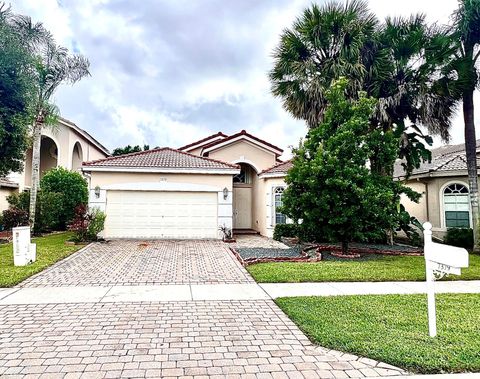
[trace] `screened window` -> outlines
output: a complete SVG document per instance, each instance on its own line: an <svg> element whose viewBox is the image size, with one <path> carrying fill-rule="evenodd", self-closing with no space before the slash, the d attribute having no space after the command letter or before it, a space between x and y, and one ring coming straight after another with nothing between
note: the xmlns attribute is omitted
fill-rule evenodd
<svg viewBox="0 0 480 379"><path fill-rule="evenodd" d="M445 217L445 224L447 228L451 228L455 227L460 228L469 228L470 226L469 194L468 188L463 184L455 183L446 187L443 194Z"/></svg>
<svg viewBox="0 0 480 379"><path fill-rule="evenodd" d="M286 222L286 216L279 211L279 210L282 205L282 198L284 190L284 188L282 187L276 187L274 190L274 204L275 220L275 224L285 224Z"/></svg>
<svg viewBox="0 0 480 379"><path fill-rule="evenodd" d="M233 179L233 183L247 184L251 184L252 182L253 170L249 165L245 164L240 164L240 173L234 176Z"/></svg>

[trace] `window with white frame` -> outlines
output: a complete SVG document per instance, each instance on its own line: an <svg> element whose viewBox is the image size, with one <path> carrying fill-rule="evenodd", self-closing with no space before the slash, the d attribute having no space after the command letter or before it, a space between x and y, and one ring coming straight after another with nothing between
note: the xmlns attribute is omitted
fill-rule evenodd
<svg viewBox="0 0 480 379"><path fill-rule="evenodd" d="M274 198L273 197L274 203L274 215L275 225L278 224L285 224L286 222L286 216L279 211L281 210L279 210L282 205L282 198L285 187L275 187L273 192Z"/></svg>
<svg viewBox="0 0 480 379"><path fill-rule="evenodd" d="M443 199L445 219L445 226L448 228L466 228L470 227L469 191L465 185L458 183L447 185L443 192Z"/></svg>

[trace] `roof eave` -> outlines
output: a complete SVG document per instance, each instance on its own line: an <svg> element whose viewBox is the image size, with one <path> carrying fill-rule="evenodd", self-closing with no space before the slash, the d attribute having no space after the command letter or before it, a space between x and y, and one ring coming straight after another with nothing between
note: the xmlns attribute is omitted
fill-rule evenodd
<svg viewBox="0 0 480 379"><path fill-rule="evenodd" d="M230 168L165 168L143 167L119 167L97 166L83 166L82 169L83 172L124 172L147 173L166 173L183 174L206 174L229 175L235 175L240 173L240 169Z"/></svg>

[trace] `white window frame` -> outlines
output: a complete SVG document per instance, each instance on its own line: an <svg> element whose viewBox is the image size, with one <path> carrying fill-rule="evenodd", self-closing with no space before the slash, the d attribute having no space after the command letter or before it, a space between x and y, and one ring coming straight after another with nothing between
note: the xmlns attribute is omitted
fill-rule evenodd
<svg viewBox="0 0 480 379"><path fill-rule="evenodd" d="M283 189L283 192L286 188L286 186L280 185L275 185L277 186L272 186L271 193L271 226L275 228L276 222L276 214L275 195L275 191L278 189ZM285 215L285 223L288 223L288 219Z"/></svg>
<svg viewBox="0 0 480 379"><path fill-rule="evenodd" d="M440 221L441 227L443 230L447 230L445 214L444 192L447 187L453 184L459 184L465 186L468 190L470 195L470 190L468 185L469 184L461 180L453 180L447 182L442 185L439 192L440 216ZM471 205L469 200L469 223L471 228L473 224L472 219L472 214L470 205Z"/></svg>

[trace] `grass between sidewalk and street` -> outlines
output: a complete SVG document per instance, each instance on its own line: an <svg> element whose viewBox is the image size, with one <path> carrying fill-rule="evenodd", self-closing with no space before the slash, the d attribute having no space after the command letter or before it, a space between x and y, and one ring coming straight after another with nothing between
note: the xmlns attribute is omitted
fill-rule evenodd
<svg viewBox="0 0 480 379"><path fill-rule="evenodd" d="M0 287L11 287L19 283L25 279L41 271L82 248L84 246L76 245L66 245L65 242L72 237L72 233L68 232L56 233L32 239L32 242L37 243L37 258L35 262L26 266L14 266L13 259L13 248L12 243L0 244Z"/></svg>
<svg viewBox="0 0 480 379"><path fill-rule="evenodd" d="M316 344L385 362L415 373L472 372L480 372L480 294L442 294L436 296L437 304L438 336L432 339L428 334L427 303L425 295L380 295L280 298L276 300L277 304L300 328Z"/></svg>
<svg viewBox="0 0 480 379"><path fill-rule="evenodd" d="M358 259L329 260L317 262L284 262L262 263L247 266L248 271L256 281L261 283L302 282L334 282L357 281L425 281L425 261L423 256L383 256L375 254ZM469 254L469 267L462 270L461 276L450 275L446 280L471 280L480 279L480 254Z"/></svg>

